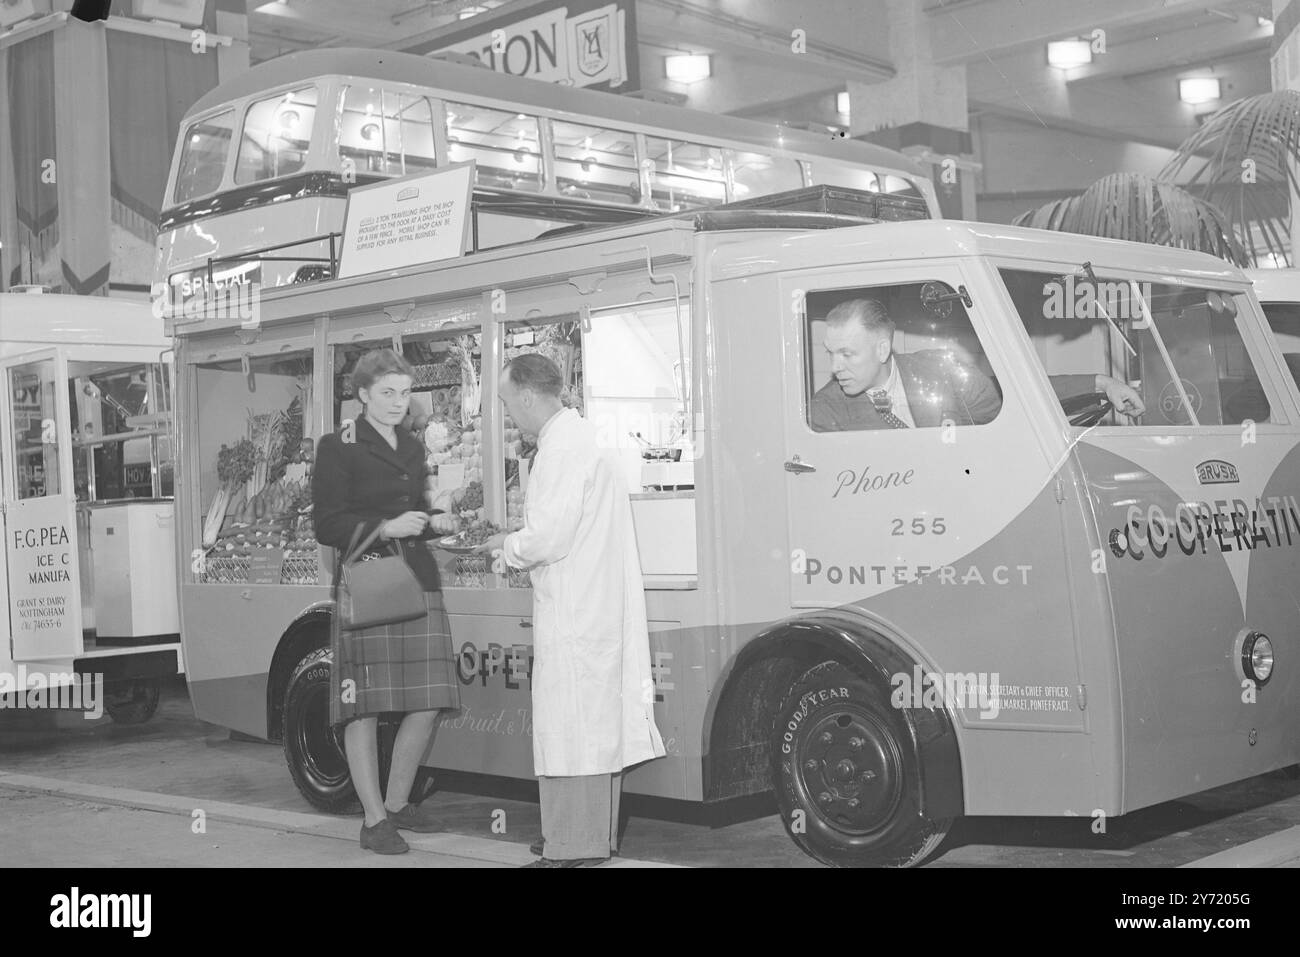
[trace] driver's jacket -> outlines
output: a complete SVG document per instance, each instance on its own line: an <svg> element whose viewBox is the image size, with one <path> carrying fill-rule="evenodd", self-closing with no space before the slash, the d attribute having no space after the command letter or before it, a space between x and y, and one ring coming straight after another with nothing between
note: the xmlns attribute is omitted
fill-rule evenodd
<svg viewBox="0 0 1300 957"><path fill-rule="evenodd" d="M949 421L956 425L977 425L993 421L1001 407L1001 394L993 379L943 349L893 355L908 401L909 410L916 427L937 427ZM833 378L812 397L811 422L815 431L859 430L890 428L867 393L848 397ZM1048 377L1058 398L1095 392L1095 375L1083 374Z"/></svg>

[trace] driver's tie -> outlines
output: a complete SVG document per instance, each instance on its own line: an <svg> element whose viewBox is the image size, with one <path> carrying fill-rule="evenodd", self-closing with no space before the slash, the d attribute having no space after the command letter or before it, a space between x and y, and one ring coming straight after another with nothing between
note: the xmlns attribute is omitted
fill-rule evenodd
<svg viewBox="0 0 1300 957"><path fill-rule="evenodd" d="M892 402L887 389L875 389L868 393L877 412L886 423L893 428L900 429L905 429L909 426L892 411Z"/></svg>

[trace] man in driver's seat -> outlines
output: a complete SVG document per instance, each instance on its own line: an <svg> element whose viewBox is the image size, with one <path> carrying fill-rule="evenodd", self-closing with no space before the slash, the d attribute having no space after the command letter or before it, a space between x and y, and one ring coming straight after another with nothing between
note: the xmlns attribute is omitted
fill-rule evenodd
<svg viewBox="0 0 1300 957"><path fill-rule="evenodd" d="M896 355L892 353L894 324L882 302L872 299L853 299L834 306L826 317L825 347L831 358L832 380L814 394L811 405L811 424L816 431L855 430L941 426L947 419L958 425L984 424L995 418L1002 401L992 381L985 374L939 349ZM1099 374L1050 376L1057 398L1101 392L1119 413L1140 416L1146 409L1137 391L1118 379Z"/></svg>

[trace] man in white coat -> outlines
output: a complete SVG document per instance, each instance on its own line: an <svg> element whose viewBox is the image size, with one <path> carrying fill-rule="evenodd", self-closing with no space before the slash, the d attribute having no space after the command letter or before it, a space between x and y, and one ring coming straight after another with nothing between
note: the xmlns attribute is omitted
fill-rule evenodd
<svg viewBox="0 0 1300 957"><path fill-rule="evenodd" d="M562 376L556 365L544 356L528 353L506 364L499 396L518 428L538 436L538 447L525 494L525 525L521 530L489 540L483 550L500 555L510 567L529 570L534 593L533 752L539 782L544 856L529 867L586 866L606 861L616 849L622 769L666 754L653 715L654 696L642 576L627 489L620 461L597 447L594 426L561 404Z"/></svg>

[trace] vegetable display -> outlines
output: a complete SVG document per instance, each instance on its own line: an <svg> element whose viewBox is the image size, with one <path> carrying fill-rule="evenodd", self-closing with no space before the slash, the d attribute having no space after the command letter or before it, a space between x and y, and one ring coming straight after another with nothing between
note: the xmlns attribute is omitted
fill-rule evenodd
<svg viewBox="0 0 1300 957"><path fill-rule="evenodd" d="M240 440L230 447L223 444L218 451L217 472L221 485L209 507L203 530L202 543L205 548L211 548L217 541L232 497L238 489L252 478L257 466L257 455L253 442L246 438Z"/></svg>
<svg viewBox="0 0 1300 957"><path fill-rule="evenodd" d="M445 544L457 548L478 546L483 544L496 534L504 530L488 520L476 520L456 534L441 540Z"/></svg>

